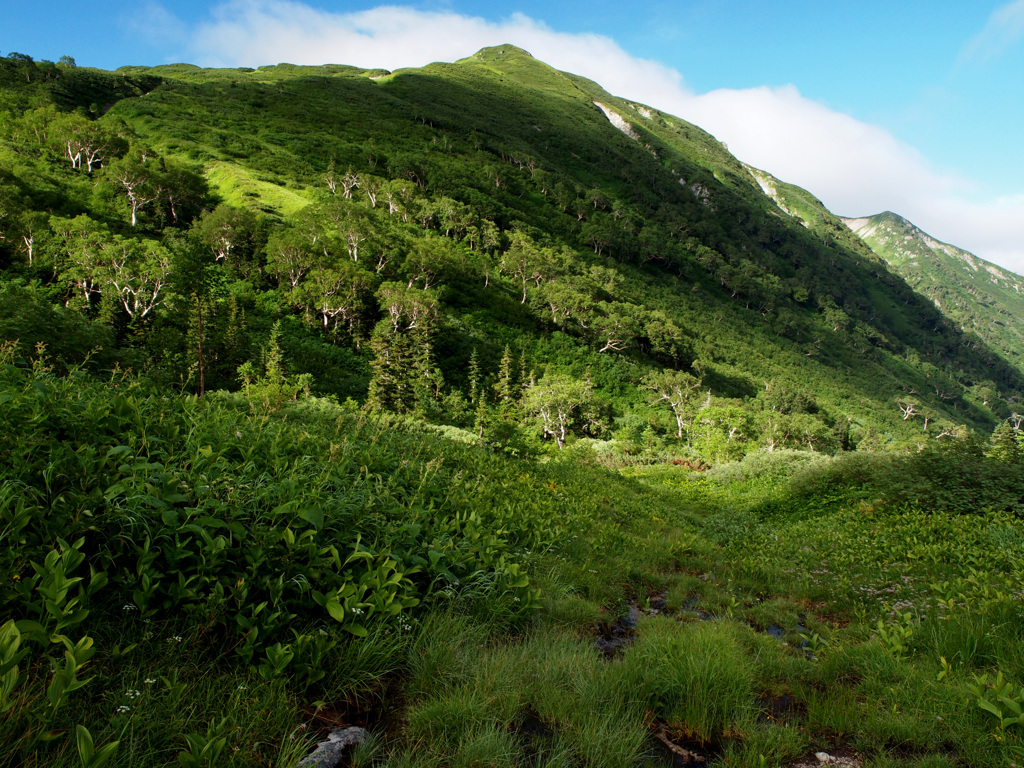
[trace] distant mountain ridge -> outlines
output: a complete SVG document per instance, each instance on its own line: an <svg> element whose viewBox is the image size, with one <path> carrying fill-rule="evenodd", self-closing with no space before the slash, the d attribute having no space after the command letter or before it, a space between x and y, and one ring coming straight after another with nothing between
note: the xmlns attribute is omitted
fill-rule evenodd
<svg viewBox="0 0 1024 768"><path fill-rule="evenodd" d="M1024 360L1024 278L989 262L959 247L937 240L906 219L892 212L887 211L870 217L841 219L844 223L916 290L931 299L940 310L960 324L964 331L973 331L1019 366Z"/></svg>

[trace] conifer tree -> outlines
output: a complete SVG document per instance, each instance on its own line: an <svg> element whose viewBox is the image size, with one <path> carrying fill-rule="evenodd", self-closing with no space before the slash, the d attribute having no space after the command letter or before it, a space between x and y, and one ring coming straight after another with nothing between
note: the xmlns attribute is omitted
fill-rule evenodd
<svg viewBox="0 0 1024 768"><path fill-rule="evenodd" d="M516 392L514 378L512 352L510 346L506 345L503 355L499 364L498 377L494 385L497 408L504 415L508 414L515 402Z"/></svg>
<svg viewBox="0 0 1024 768"><path fill-rule="evenodd" d="M474 346L469 363L469 397L470 403L475 403L478 399L481 393L480 388L480 380L481 372L477 348Z"/></svg>
<svg viewBox="0 0 1024 768"><path fill-rule="evenodd" d="M1017 464L1021 463L1021 451L1017 434L1008 421L1004 421L995 428L991 438L992 447L989 454L991 458L1004 463Z"/></svg>

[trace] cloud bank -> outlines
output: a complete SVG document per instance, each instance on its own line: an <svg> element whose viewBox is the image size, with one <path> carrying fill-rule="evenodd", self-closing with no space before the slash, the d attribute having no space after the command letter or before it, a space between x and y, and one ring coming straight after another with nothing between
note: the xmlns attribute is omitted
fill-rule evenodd
<svg viewBox="0 0 1024 768"><path fill-rule="evenodd" d="M519 13L498 22L447 12L427 12L399 6L383 6L355 13L331 13L291 0L231 0L212 9L210 19L194 28L189 56L206 66L254 66L283 62L298 64L338 63L394 69L462 58L485 46L512 43L552 66L590 78L614 94L645 103L688 120L722 139L740 160L808 189L838 215L861 216L891 210L904 216L938 239L953 243L1016 272L1024 274L1024 195L985 202L971 201L978 192L974 183L933 167L920 153L879 127L866 124L802 96L794 86L714 91L699 95L688 89L680 73L662 64L630 55L607 36L562 33ZM1024 0L1016 0L997 11L989 25L1019 20L1024 26Z"/></svg>

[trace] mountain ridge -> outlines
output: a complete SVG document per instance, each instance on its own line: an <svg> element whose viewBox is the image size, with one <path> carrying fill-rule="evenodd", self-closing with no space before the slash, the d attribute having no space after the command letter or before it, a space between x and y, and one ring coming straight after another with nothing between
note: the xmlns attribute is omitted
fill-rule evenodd
<svg viewBox="0 0 1024 768"><path fill-rule="evenodd" d="M275 317L287 321L286 343L307 351L291 363L338 397L366 397L366 390L330 388L339 375L324 361L342 360L371 378L370 332L388 316L379 292L390 281L437 293L438 325L430 344L450 393L470 391L466 371L474 345L494 368L506 343L542 371L570 371L580 379L590 370L616 421L633 416L663 421L645 410L642 382L658 368L685 371L709 383L722 408L745 413L742 430L722 416L704 437L724 429L726 447L740 433L744 448L772 444L774 399L767 381L801 402L785 440L813 446L839 421L851 421L864 440L900 441L915 434L895 406L912 391L934 424L944 421L990 429L1024 385L1023 372L980 344L964 345L959 327L916 293L810 193L742 164L713 136L680 118L608 93L594 82L557 70L510 46L496 46L457 61L392 72L339 65L204 70L187 65L121 68L116 74L65 71L57 81L3 80L10 136L30 137L31 98L46 100L59 82L67 106L116 99L110 108L90 114L90 122L167 162L189 164L210 188L186 221L143 208L140 229L125 224L126 198L111 176L121 157L98 169L93 184L60 163L59 146L33 139L0 157L28 157L36 167L34 178L12 159L0 168L27 213L44 209L41 179L54 190L49 210L62 216L84 215L126 237L171 244L178 235L197 239L216 216L256 215L263 233L240 265L218 261L203 268L217 278L216 301L242 303L254 334L265 333ZM339 254L355 252L378 261L377 271L356 260L353 275L368 286L356 317L342 331L317 330L308 275L342 268ZM279 251L290 237L329 244L315 269L286 276ZM13 231L3 247L14 273L45 278L57 291L63 283L27 264ZM145 334L171 332L184 341L183 320L160 312ZM414 255L421 251L450 260L441 278ZM213 379L220 386L238 386L234 372L227 367ZM89 312L98 319L109 310L98 291ZM628 125L629 135L611 121L609 112ZM186 373L167 361L168 376Z"/></svg>
<svg viewBox="0 0 1024 768"><path fill-rule="evenodd" d="M1024 335L1020 320L1024 311L1024 278L979 257L970 252L932 237L908 220L890 211L867 217L843 219L844 223L861 238L917 290L930 298L966 330L972 331L1000 350L1004 356L1019 363L1024 347Z"/></svg>

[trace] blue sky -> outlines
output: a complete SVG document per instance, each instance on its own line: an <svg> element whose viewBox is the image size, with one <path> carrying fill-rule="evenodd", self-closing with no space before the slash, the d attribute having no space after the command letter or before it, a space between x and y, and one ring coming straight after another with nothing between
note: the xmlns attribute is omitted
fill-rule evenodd
<svg viewBox="0 0 1024 768"><path fill-rule="evenodd" d="M424 3L329 2L325 0L239 0L171 2L59 1L5 9L0 35L0 52L20 51L41 59L72 55L80 65L103 67L183 61L205 65L335 62L393 68L461 58L488 44L514 42L555 66L589 76L618 95L640 100L695 122L725 141L740 159L809 189L840 215L861 216L889 209L905 215L931 234L1024 273L1024 69L1024 2L890 2L863 0L859 2L712 0L631 4L601 0L500 4L459 0Z"/></svg>

